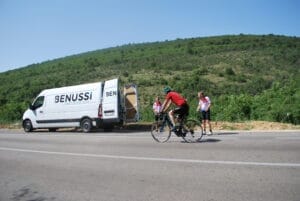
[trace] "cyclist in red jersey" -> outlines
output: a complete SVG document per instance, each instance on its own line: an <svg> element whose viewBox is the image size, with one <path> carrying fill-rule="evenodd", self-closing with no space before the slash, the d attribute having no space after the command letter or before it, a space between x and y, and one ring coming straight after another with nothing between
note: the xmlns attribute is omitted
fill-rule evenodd
<svg viewBox="0 0 300 201"><path fill-rule="evenodd" d="M162 106L161 111L164 112L168 109L171 104L172 103L176 105L177 106L174 110L170 110L169 115L171 121L173 125L172 131L173 130L175 129L175 123L174 114L179 114L180 119L181 118L185 115L187 116L189 112L189 107L187 101L178 93L174 91L172 91L170 87L165 87L164 90L166 96Z"/></svg>

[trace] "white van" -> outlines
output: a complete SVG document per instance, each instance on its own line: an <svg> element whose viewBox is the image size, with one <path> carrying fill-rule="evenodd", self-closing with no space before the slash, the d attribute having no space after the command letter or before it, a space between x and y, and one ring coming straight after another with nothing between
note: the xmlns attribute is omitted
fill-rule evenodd
<svg viewBox="0 0 300 201"><path fill-rule="evenodd" d="M77 127L82 129L83 132L90 132L92 128L97 128L112 129L115 125L119 125L128 122L133 122L138 121L139 117L138 105L137 88L135 85L131 85L125 86L123 92L120 91L118 78L107 81L66 87L43 90L25 112L23 116L23 127L26 132L30 132L35 129L44 128L54 131L59 128Z"/></svg>

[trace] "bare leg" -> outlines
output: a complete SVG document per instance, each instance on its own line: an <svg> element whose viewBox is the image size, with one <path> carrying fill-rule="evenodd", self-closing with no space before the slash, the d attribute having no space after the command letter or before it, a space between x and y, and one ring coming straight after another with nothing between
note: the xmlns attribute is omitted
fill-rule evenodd
<svg viewBox="0 0 300 201"><path fill-rule="evenodd" d="M206 120L202 120L202 123L203 131L206 132Z"/></svg>
<svg viewBox="0 0 300 201"><path fill-rule="evenodd" d="M174 127L175 125L175 120L173 115L173 111L172 110L168 113L170 118L170 119L173 125Z"/></svg>
<svg viewBox="0 0 300 201"><path fill-rule="evenodd" d="M207 122L209 126L209 130L212 131L211 123L208 119Z"/></svg>

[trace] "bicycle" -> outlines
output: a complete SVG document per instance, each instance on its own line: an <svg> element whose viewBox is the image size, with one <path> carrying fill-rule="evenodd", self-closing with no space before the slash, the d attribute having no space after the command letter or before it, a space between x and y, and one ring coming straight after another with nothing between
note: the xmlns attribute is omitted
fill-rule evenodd
<svg viewBox="0 0 300 201"><path fill-rule="evenodd" d="M178 114L175 119L176 119L178 125L175 126L174 134L178 137L183 137L184 141L190 143L195 142L199 142L201 139L203 135L203 130L200 122L196 120L191 119L187 119L186 116L185 116L181 118L180 119ZM151 134L154 140L162 143L166 142L170 139L172 132L171 127L172 129L172 123L167 113L162 113L159 119L159 121L153 123L151 127Z"/></svg>

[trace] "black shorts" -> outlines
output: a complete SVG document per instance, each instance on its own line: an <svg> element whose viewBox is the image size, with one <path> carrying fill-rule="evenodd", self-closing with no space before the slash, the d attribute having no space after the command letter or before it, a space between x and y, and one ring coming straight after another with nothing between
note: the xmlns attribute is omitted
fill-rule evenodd
<svg viewBox="0 0 300 201"><path fill-rule="evenodd" d="M188 116L189 114L189 108L188 104L183 104L182 106L178 107L173 110L174 114L179 114L179 117L182 118L184 116Z"/></svg>
<svg viewBox="0 0 300 201"><path fill-rule="evenodd" d="M201 111L202 115L202 120L211 120L210 115L210 110L206 111Z"/></svg>
<svg viewBox="0 0 300 201"><path fill-rule="evenodd" d="M160 115L158 114L156 115L155 116L155 121L159 121L160 119Z"/></svg>

